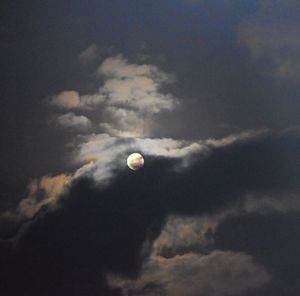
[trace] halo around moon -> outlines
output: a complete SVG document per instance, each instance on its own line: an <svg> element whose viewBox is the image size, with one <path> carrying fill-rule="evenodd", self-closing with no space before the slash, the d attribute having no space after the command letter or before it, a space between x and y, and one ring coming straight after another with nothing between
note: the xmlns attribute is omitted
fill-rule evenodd
<svg viewBox="0 0 300 296"><path fill-rule="evenodd" d="M129 155L127 159L127 163L128 167L132 170L137 170L144 166L144 159L142 155L138 153L133 153Z"/></svg>

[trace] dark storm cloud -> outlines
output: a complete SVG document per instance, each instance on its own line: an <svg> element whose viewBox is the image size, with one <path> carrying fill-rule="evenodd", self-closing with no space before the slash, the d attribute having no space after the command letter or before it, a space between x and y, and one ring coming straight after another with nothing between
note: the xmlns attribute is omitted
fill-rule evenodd
<svg viewBox="0 0 300 296"><path fill-rule="evenodd" d="M80 179L74 182L68 193L59 199L60 206L56 211L42 211L20 239L15 249L9 249L5 243L0 245L5 250L1 254L1 272L2 276L1 291L4 295L19 295L21 291L26 291L27 295L45 295L69 293L80 295L87 293L92 295L105 287L104 272L116 273L126 276L136 276L143 262L149 254L153 240L158 237L167 215L174 213L182 215L212 213L240 200L247 193L252 193L257 200L262 195L267 194L279 199L291 194L299 194L300 190L299 180L300 172L299 152L300 146L299 127L283 132L268 132L235 142L223 147L216 148L204 159L195 157L193 165L180 172L172 170L180 161L165 158L155 159L146 156L146 166L138 172L120 170L117 177L110 186L102 189L92 181L87 179ZM103 291L101 295L106 295Z"/></svg>
<svg viewBox="0 0 300 296"><path fill-rule="evenodd" d="M259 262L265 266L272 275L272 284L258 291L251 293L245 295L250 296L264 296L297 295L300 290L299 278L300 274L299 268L300 262L299 250L300 246L299 221L299 212L288 215L244 215L229 219L221 224L215 236L215 246L224 250L231 250L237 252L243 251L252 256Z"/></svg>
<svg viewBox="0 0 300 296"><path fill-rule="evenodd" d="M263 266L255 264L251 257L242 253L226 252L216 250L207 255L189 253L171 258L155 257L151 258L144 266L141 277L136 281L130 281L121 283L126 295L141 295L194 296L202 295L211 296L238 295L246 291L250 291L267 283L271 279L265 270ZM146 291L150 294L145 293Z"/></svg>

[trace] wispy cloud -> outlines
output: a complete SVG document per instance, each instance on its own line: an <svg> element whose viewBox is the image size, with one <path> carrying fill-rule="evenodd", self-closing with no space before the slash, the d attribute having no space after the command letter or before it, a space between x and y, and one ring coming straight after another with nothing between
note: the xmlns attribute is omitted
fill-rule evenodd
<svg viewBox="0 0 300 296"><path fill-rule="evenodd" d="M38 178L33 179L29 182L28 189L28 196L20 201L15 210L1 213L0 218L8 220L24 220L32 218L35 214L39 212L42 207L47 206L55 206L60 197L63 192L67 187L71 179L70 176L63 174L53 176L45 176Z"/></svg>
<svg viewBox="0 0 300 296"><path fill-rule="evenodd" d="M111 54L113 49L112 46L104 46L100 47L93 43L91 45L86 48L80 53L79 57L79 61L85 64L87 63L96 62L100 60L107 55Z"/></svg>
<svg viewBox="0 0 300 296"><path fill-rule="evenodd" d="M270 276L267 272L264 267L254 262L251 256L243 253L236 253L228 251L222 251L216 250L207 255L193 253L189 253L182 255L178 255L171 258L166 258L158 256L152 256L145 264L142 269L140 277L136 280L124 280L108 276L109 281L112 286L122 288L124 295L140 295L193 296L201 295L214 296L237 295L244 292L260 287L270 281Z"/></svg>
<svg viewBox="0 0 300 296"><path fill-rule="evenodd" d="M52 98L52 104L62 108L69 109L75 108L79 107L80 103L80 97L78 92L73 90L65 90L56 95Z"/></svg>
<svg viewBox="0 0 300 296"><path fill-rule="evenodd" d="M258 61L262 59L267 59L271 64L272 70L269 72L275 77L288 79L292 81L299 81L300 77L300 40L299 42L300 26L299 17L300 5L295 1L260 1L261 7L256 14L243 20L239 27L239 39L240 43L248 47L253 58Z"/></svg>
<svg viewBox="0 0 300 296"><path fill-rule="evenodd" d="M52 104L64 109L77 109L78 112L83 112L87 109L94 110L98 109L103 118L101 122L95 123L99 128L113 136L126 137L138 137L150 135L155 125L155 115L164 111L169 111L175 108L179 101L172 94L163 92L163 85L174 82L172 75L167 74L154 65L148 64L137 64L131 63L121 55L117 55L105 59L98 68L97 74L103 82L96 93L81 95L76 90L66 90L54 96L51 100ZM77 118L71 117L69 112L69 115L61 115L60 120L66 128L79 122L86 125L87 121L83 122L83 118ZM80 116L87 116L83 114Z"/></svg>
<svg viewBox="0 0 300 296"><path fill-rule="evenodd" d="M71 112L64 114L57 117L57 123L63 127L81 130L88 130L91 126L92 124L90 120L85 116L81 115L77 115Z"/></svg>

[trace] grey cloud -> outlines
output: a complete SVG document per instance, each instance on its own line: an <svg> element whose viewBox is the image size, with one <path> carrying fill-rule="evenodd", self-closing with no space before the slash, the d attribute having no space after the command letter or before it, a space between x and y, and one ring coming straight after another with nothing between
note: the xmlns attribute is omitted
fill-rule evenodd
<svg viewBox="0 0 300 296"><path fill-rule="evenodd" d="M268 58L272 64L271 74L279 78L286 78L292 81L299 81L300 77L300 53L300 43L299 39L300 29L299 14L295 13L295 11L300 11L300 5L294 1L269 1L267 2L261 1L261 9L253 16L249 17L241 22L239 29L239 39L240 43L246 45L255 59Z"/></svg>
<svg viewBox="0 0 300 296"><path fill-rule="evenodd" d="M269 196L259 196L247 195L243 196L236 202L214 213L208 215L204 214L200 216L185 217L173 215L169 216L163 229L160 235L153 244L153 252L158 255L167 256L172 256L190 251L205 252L211 248L214 242L214 235L220 226L225 220L245 215L258 214L260 215L300 213L300 194L287 194L276 196L276 194Z"/></svg>
<svg viewBox="0 0 300 296"><path fill-rule="evenodd" d="M87 62L92 61L98 58L97 46L95 44L91 44L91 45L81 52L79 56L79 60L84 63Z"/></svg>
<svg viewBox="0 0 300 296"><path fill-rule="evenodd" d="M150 136L155 128L155 115L164 111L169 111L173 109L178 105L178 101L172 94L163 92L163 86L168 83L174 82L173 77L160 70L157 66L149 64L142 64L142 65L130 63L121 55L117 55L104 60L97 71L98 75L101 75L103 82L96 93L92 94L79 95L78 91L64 91L53 97L51 102L56 106L67 109L77 109L83 112L87 109L96 109L100 104L99 113L102 114L103 120L98 126L105 132L114 136L125 137ZM87 125L87 121L82 117L76 119L68 113L62 116L59 120L64 126Z"/></svg>
<svg viewBox="0 0 300 296"><path fill-rule="evenodd" d="M168 138L126 138L124 139L104 133L98 134L91 134L80 138L81 143L79 145L78 150L74 153L75 157L75 162L83 165L75 174L76 178L81 177L87 174L92 177L99 183L109 179L116 168L124 168L126 165L126 160L127 156L130 151L139 151L147 157L161 157L172 158L181 160L181 164L179 169L183 169L193 163L193 156L196 155L201 158L206 158L216 148L229 146L237 141L241 141L257 137L266 132L267 131L256 131L232 135L221 139L212 139L196 141L195 142Z"/></svg>
<svg viewBox="0 0 300 296"><path fill-rule="evenodd" d="M20 220L20 221L32 218L36 214L40 211L42 207L47 206L55 206L63 192L65 191L72 177L64 174L53 176L44 176L38 179L38 178L33 179L29 182L28 189L28 193L27 198L21 199L15 210L8 211L0 214L0 219L7 220Z"/></svg>
<svg viewBox="0 0 300 296"><path fill-rule="evenodd" d="M213 296L238 295L243 292L249 291L262 286L270 281L270 276L267 272L264 267L254 262L251 256L243 253L236 253L228 251L222 251L216 250L207 255L191 253L186 254L169 258L154 256L149 259L142 268L141 275L138 279L133 281L115 278L111 276L108 277L110 281L111 285L123 288L124 295L143 295L142 291L148 288L147 295L156 295L159 286L161 295L172 296L196 296L200 295ZM151 287L155 288L151 292Z"/></svg>
<svg viewBox="0 0 300 296"><path fill-rule="evenodd" d="M79 61L83 63L87 63L96 61L100 61L99 60L107 55L112 53L112 46L102 46L100 47L93 43L81 52L79 56Z"/></svg>
<svg viewBox="0 0 300 296"><path fill-rule="evenodd" d="M159 236L153 244L153 253L160 256L168 257L173 256L177 254L182 254L193 251L202 252L206 252L211 246L213 242L213 238L209 233L210 229L213 227L212 222L213 219L204 215L200 216L188 217L176 216L172 215L167 218L166 223L163 228Z"/></svg>
<svg viewBox="0 0 300 296"><path fill-rule="evenodd" d="M57 121L61 126L68 128L73 128L81 130L86 130L90 128L91 126L91 121L86 117L82 115L74 115L76 114L69 112L71 113L68 113L58 116Z"/></svg>

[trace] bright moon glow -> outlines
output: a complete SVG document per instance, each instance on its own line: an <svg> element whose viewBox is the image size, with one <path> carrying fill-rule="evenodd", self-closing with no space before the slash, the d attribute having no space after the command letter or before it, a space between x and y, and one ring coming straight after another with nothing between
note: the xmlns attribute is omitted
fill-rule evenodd
<svg viewBox="0 0 300 296"><path fill-rule="evenodd" d="M144 164L144 159L142 155L138 153L133 153L129 155L127 159L127 164L129 168L133 170L137 170L141 168Z"/></svg>

